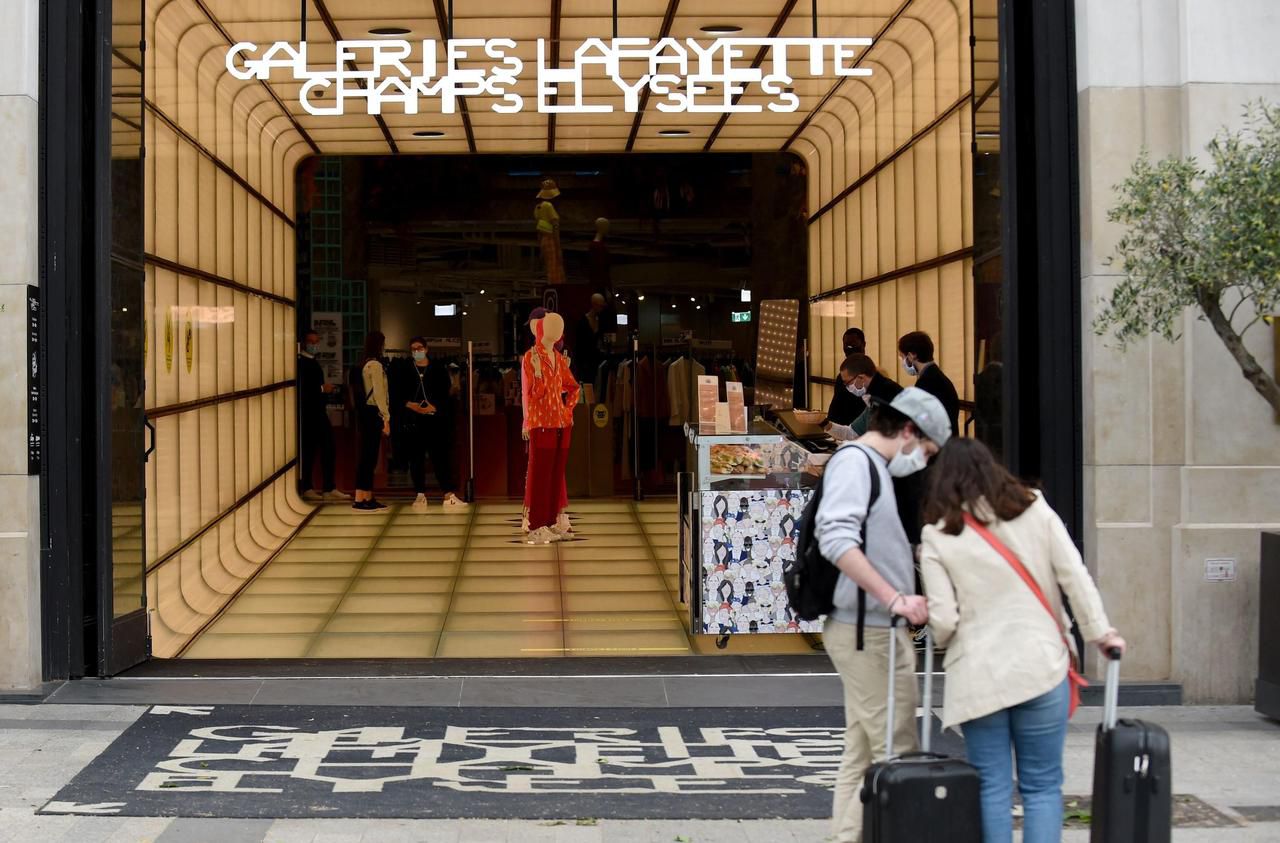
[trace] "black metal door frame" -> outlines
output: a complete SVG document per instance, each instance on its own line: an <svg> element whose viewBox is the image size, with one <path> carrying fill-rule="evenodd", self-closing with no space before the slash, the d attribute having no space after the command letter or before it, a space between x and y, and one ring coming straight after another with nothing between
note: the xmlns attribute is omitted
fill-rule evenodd
<svg viewBox="0 0 1280 843"><path fill-rule="evenodd" d="M1074 0L999 0L1004 282L1004 423L1006 455L1013 472L1040 480L1047 499L1062 517L1079 544L1083 525L1083 439L1079 174Z"/></svg>
<svg viewBox="0 0 1280 843"><path fill-rule="evenodd" d="M44 457L40 473L42 673L47 680L114 674L146 654L146 610L113 619L111 477L111 81L111 0L43 0L40 8L39 181L41 325L44 404L50 409L43 417Z"/></svg>

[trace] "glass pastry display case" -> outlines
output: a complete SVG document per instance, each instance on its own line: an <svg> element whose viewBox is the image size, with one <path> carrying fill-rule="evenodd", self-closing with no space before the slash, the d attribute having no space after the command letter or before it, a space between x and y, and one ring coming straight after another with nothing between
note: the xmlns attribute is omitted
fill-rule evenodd
<svg viewBox="0 0 1280 843"><path fill-rule="evenodd" d="M693 471L682 476L680 487L680 565L689 588L690 623L692 632L720 636L722 647L735 634L821 632L821 622L799 621L790 609L782 574L794 559L799 521L818 477L810 450L759 418L750 424L745 434L700 434L693 424L686 427Z"/></svg>

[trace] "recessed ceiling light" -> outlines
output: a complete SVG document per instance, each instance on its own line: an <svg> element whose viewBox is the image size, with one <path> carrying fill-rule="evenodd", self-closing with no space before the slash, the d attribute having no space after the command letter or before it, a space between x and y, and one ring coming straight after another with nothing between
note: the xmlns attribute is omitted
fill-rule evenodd
<svg viewBox="0 0 1280 843"><path fill-rule="evenodd" d="M376 36L390 37L410 34L411 30L403 27L389 26L387 27L376 27L369 30L369 34Z"/></svg>
<svg viewBox="0 0 1280 843"><path fill-rule="evenodd" d="M719 23L706 25L700 28L703 32L711 34L719 34L736 33L742 31L742 27L737 25Z"/></svg>
<svg viewBox="0 0 1280 843"><path fill-rule="evenodd" d="M658 132L659 136L671 137L688 136L691 132L686 129L663 129Z"/></svg>
<svg viewBox="0 0 1280 843"><path fill-rule="evenodd" d="M424 138L437 138L444 137L445 133L442 131L436 130L421 130L413 132L413 137Z"/></svg>

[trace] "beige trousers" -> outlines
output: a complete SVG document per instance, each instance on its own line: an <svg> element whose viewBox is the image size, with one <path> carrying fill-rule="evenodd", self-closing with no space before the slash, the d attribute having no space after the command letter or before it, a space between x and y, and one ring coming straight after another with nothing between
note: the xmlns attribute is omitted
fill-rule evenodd
<svg viewBox="0 0 1280 843"><path fill-rule="evenodd" d="M864 650L856 649L856 626L826 619L823 635L824 647L842 679L846 724L843 753L834 791L832 828L836 843L861 843L863 815L860 792L865 771L873 762L884 760L887 722L889 640L890 630L882 627L864 627ZM916 719L918 692L914 671L914 651L910 637L905 629L899 627L897 645L894 753L899 754L916 750L918 746Z"/></svg>

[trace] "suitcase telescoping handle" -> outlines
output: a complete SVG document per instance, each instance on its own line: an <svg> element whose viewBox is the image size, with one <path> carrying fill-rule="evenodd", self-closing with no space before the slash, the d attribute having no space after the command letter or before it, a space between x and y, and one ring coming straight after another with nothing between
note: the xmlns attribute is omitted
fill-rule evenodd
<svg viewBox="0 0 1280 843"><path fill-rule="evenodd" d="M1116 726L1118 715L1118 698L1120 665L1122 653L1119 648L1110 648L1107 653L1108 660L1104 694L1104 705L1103 728L1108 731L1113 730Z"/></svg>
<svg viewBox="0 0 1280 843"><path fill-rule="evenodd" d="M896 699L896 647L897 637L896 630L901 617L894 614L891 618L889 645L888 702L886 721L886 758L894 758L894 740ZM925 630L925 653L922 726L921 731L921 752L928 753L931 749L931 714L934 648L932 636Z"/></svg>

